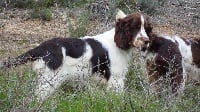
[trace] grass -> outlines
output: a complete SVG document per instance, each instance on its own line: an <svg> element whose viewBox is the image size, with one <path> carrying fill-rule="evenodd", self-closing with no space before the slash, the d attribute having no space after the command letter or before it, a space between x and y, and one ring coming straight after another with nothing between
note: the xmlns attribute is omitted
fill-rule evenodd
<svg viewBox="0 0 200 112"><path fill-rule="evenodd" d="M140 10L150 15L154 15L159 13L158 8L159 7L161 7L165 4L166 0L138 0L138 4L137 4Z"/></svg>
<svg viewBox="0 0 200 112"><path fill-rule="evenodd" d="M191 112L196 112L200 110L200 86L186 86L185 94L181 95L176 98L165 96L158 98L149 94L147 84L144 80L144 76L140 74L142 74L140 66L132 66L131 69L127 75L126 85L127 89L124 93L118 94L107 91L97 89L94 91L87 90L83 91L72 91L61 88L59 90L43 103L36 103L33 93L35 74L28 65L26 66L21 66L21 67L4 70L0 70L0 111L7 112L12 110L25 111L44 111L67 112L145 112L176 112L180 111ZM87 14L82 14L75 26L70 26L70 35L73 37L79 37L84 36L87 32L89 25L89 18ZM44 10L38 11L35 16L32 17L40 18L46 20L51 20L51 10L48 2L44 2L42 6L45 6ZM124 0L120 0L116 2L117 7L127 9L125 12L133 11L135 5L135 0L131 0L126 2ZM140 0L144 7L149 7L148 9L152 8L154 9L157 4L151 4L146 0ZM78 4L71 5L73 6L85 4L81 2ZM0 55L5 53L1 49ZM24 43L24 41L19 41L18 44ZM64 0L59 0L60 2L64 2ZM164 0L157 0L162 2ZM133 9L131 11L127 8ZM26 0L27 2L32 0ZM31 102L30 99L34 99ZM81 0L79 1L85 1Z"/></svg>
<svg viewBox="0 0 200 112"><path fill-rule="evenodd" d="M62 89L60 89L47 100L42 103L36 103L33 99L33 101L26 100L30 98L34 99L33 94L33 89L32 89L34 81L35 73L28 67L24 66L9 70L0 70L0 83L1 81L0 90L0 111L4 112L12 110L38 111L44 111L67 112L134 112L132 111L139 112L145 112L143 111L152 112L158 112L163 111L167 112L186 111L192 111L194 112L200 110L200 88L195 86L190 86L186 87L185 94L177 97L179 98L174 98L164 97L158 98L147 93L142 87L143 83L141 79L143 77L139 77L139 71L135 70L130 71L128 75L131 75L127 81L126 85L130 88L121 94L118 94L107 91L100 90L98 89L94 91L87 90L83 91L65 91ZM132 77L132 80L129 79Z"/></svg>
<svg viewBox="0 0 200 112"><path fill-rule="evenodd" d="M70 37L74 37L78 38L86 35L87 33L88 28L89 30L88 26L89 28L89 14L88 13L84 13L79 17L78 21L75 22L75 25L71 23L70 22L69 29L69 33Z"/></svg>
<svg viewBox="0 0 200 112"><path fill-rule="evenodd" d="M30 13L30 17L34 19L35 18L39 18L39 19L48 21L52 20L52 10L48 8L44 8L40 9L38 8L37 10L37 8Z"/></svg>

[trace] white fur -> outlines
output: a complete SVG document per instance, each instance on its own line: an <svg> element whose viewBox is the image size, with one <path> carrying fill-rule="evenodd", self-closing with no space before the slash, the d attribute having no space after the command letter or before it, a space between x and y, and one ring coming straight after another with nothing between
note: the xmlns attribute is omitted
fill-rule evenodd
<svg viewBox="0 0 200 112"><path fill-rule="evenodd" d="M97 78L98 74L92 75L91 65L90 61L89 61L93 54L92 55L92 50L88 44L87 43L85 53L80 58L76 59L70 57L65 55L65 48L62 48L63 57L63 63L59 68L58 70L53 71L49 69L46 66L43 61L40 60L36 61L35 69L37 73L41 73L43 75L38 75L37 80L37 84L35 93L38 97L39 100L43 100L53 93L64 81L69 81L67 82L78 80L82 82L83 81L87 78L91 78L94 76L95 81ZM107 49L110 61L110 69L111 75L107 83L107 89L116 91L117 92L122 92L124 88L124 82L125 76L128 70L130 59L131 61L132 55L132 49L131 49L127 51L121 49L117 47L114 41L115 29L115 28L111 29L111 30L95 36L86 36L82 38L83 40L88 38L92 38L100 42L105 49ZM147 37L147 35L144 29L144 19L142 15L141 18L142 24L140 33L138 35L138 39L141 35L143 37ZM121 10L119 10L116 19L123 18L126 16ZM99 77L99 81L103 78Z"/></svg>
<svg viewBox="0 0 200 112"><path fill-rule="evenodd" d="M108 88L111 88L117 91L122 91L124 87L124 83L123 81L125 78L125 74L127 73L128 69L128 64L131 58L131 49L130 51L126 51L122 50L116 46L115 42L114 41L114 37L115 29L113 29L104 33L90 38L95 38L93 39L97 40L102 43L103 47L107 49L109 54L110 59L110 63L111 69L110 67L111 72L111 76L108 82Z"/></svg>
<svg viewBox="0 0 200 112"><path fill-rule="evenodd" d="M194 65L193 64L193 60L191 48L191 45L187 45L184 40L177 36L171 36L161 35L161 37L166 39L172 41L172 42L177 44L181 54L182 58L183 75L183 82L180 87L179 92L183 92L183 91L185 87L185 83L188 81L192 80L199 81L200 83L200 69L198 68ZM157 54L156 53L152 53L146 52L144 54L146 58L146 60L150 60L150 61L154 60L154 59ZM151 83L149 91L150 89L153 94L155 92L157 88L155 84L153 83Z"/></svg>
<svg viewBox="0 0 200 112"><path fill-rule="evenodd" d="M187 79L188 81L191 80L200 81L200 70L197 66L193 64L193 60L191 48L191 45L187 45L181 38L176 36L175 39L177 41L179 45L179 49L181 52L181 53L183 60L183 66L185 70L187 75Z"/></svg>
<svg viewBox="0 0 200 112"><path fill-rule="evenodd" d="M54 93L57 88L64 82L66 81L72 83L69 81L77 81L75 80L83 81L87 78L93 76L92 73L90 61L89 61L92 56L92 51L91 47L87 44L86 45L86 50L84 54L80 58L76 59L73 58L65 55L65 48L62 48L63 59L63 63L57 70L53 71L49 69L41 59L34 62L34 67L32 68L36 71L38 75L36 83L37 83L35 93L37 96L39 100L43 100L53 93ZM110 78L107 83L107 89L111 89L118 92L122 92L124 88L124 84L125 74L127 73L128 69L128 64L131 58L131 50L129 51L125 51L120 49L115 45L114 40L115 29L111 29L110 31L105 32L102 34L95 36L86 36L82 38L83 40L88 38L92 38L100 42L104 48L108 50L108 54L110 59L110 68L111 74Z"/></svg>
<svg viewBox="0 0 200 112"><path fill-rule="evenodd" d="M122 12L119 8L116 15L116 21L118 21L118 19L124 19L122 18L126 17L126 15L123 11Z"/></svg>
<svg viewBox="0 0 200 112"><path fill-rule="evenodd" d="M149 39L149 37L148 37L144 27L144 18L142 14L141 17L141 28L139 33L138 36L135 37L141 37Z"/></svg>
<svg viewBox="0 0 200 112"><path fill-rule="evenodd" d="M177 36L173 36L169 37L170 36L165 36L163 37L169 40L170 40L175 43L178 42L178 47L181 53L182 57L183 73L184 80L185 82L188 81L192 80L199 81L200 81L200 70L197 66L193 64L193 60L191 48L191 45L187 45L184 40Z"/></svg>
<svg viewBox="0 0 200 112"><path fill-rule="evenodd" d="M38 75L36 83L37 83L35 94L38 96L39 100L43 100L53 93L57 87L58 88L64 81L71 81L80 80L84 78L84 77L88 77L91 73L90 65L89 61L92 55L92 50L89 45L86 44L86 50L84 54L80 58L76 59L70 57L65 54L66 49L63 46L62 48L63 60L62 64L58 69L54 71L49 69L45 64L45 62L41 59L36 61L33 68L39 75Z"/></svg>
<svg viewBox="0 0 200 112"><path fill-rule="evenodd" d="M141 27L139 33L136 35L135 40L133 44L136 45L138 45L136 44L140 42L143 41L139 39L142 38L144 39L145 37L147 41L148 39L149 41L149 37L148 37L144 27L144 18L142 14L141 17Z"/></svg>

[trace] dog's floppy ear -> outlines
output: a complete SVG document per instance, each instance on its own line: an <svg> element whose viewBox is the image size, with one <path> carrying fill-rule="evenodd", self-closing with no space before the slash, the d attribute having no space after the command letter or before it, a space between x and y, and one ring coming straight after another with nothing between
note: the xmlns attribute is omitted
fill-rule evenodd
<svg viewBox="0 0 200 112"><path fill-rule="evenodd" d="M130 48L130 44L129 42L131 41L131 37L129 29L130 25L129 27L130 24L127 24L127 21L123 19L118 19L118 21L116 23L115 27L115 31L114 40L117 46L118 47L124 50L126 50Z"/></svg>
<svg viewBox="0 0 200 112"><path fill-rule="evenodd" d="M116 21L117 23L119 19L122 19L126 17L126 15L122 10L118 9L117 10L116 17Z"/></svg>

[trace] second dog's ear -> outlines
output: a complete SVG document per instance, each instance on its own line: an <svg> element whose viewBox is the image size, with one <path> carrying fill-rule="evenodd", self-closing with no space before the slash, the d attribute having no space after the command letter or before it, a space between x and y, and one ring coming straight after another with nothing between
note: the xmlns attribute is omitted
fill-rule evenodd
<svg viewBox="0 0 200 112"><path fill-rule="evenodd" d="M117 10L116 17L116 21L117 23L119 19L122 19L126 17L126 15L122 10L118 9Z"/></svg>

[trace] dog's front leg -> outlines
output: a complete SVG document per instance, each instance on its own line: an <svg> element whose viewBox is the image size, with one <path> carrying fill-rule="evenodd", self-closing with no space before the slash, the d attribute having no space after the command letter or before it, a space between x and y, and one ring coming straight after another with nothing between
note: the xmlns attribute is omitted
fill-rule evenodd
<svg viewBox="0 0 200 112"><path fill-rule="evenodd" d="M107 89L118 93L122 93L124 89L124 81L125 77L122 76L122 77L111 76L109 80L108 81Z"/></svg>

